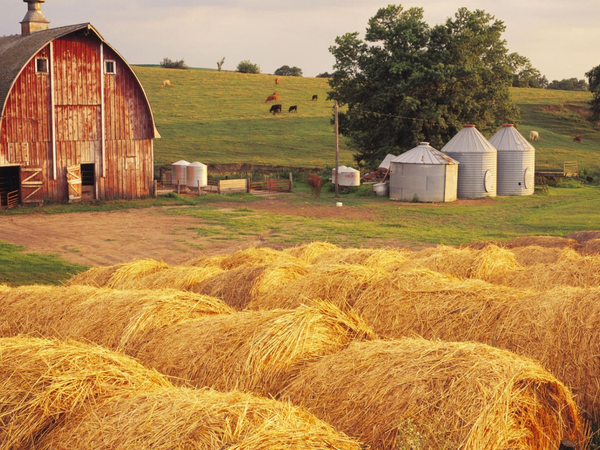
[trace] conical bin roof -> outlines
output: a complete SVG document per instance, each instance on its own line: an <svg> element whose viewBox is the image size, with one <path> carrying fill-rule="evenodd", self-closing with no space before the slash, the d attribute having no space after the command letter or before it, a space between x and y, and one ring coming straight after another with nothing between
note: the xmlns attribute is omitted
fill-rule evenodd
<svg viewBox="0 0 600 450"><path fill-rule="evenodd" d="M453 153L474 153L497 152L497 149L476 129L474 125L467 124L442 148L442 152L450 154Z"/></svg>
<svg viewBox="0 0 600 450"><path fill-rule="evenodd" d="M416 164L433 164L440 165L459 164L457 161L444 154L438 150L430 146L428 142L421 142L418 146L393 159L391 162L395 163Z"/></svg>
<svg viewBox="0 0 600 450"><path fill-rule="evenodd" d="M535 149L519 132L512 124L504 124L501 129L490 138L490 143L499 151L531 151Z"/></svg>

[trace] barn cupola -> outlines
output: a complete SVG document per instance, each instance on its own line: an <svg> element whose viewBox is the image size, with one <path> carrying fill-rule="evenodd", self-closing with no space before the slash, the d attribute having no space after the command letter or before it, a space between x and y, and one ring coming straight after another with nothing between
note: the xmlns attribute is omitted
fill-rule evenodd
<svg viewBox="0 0 600 450"><path fill-rule="evenodd" d="M45 17L41 10L41 4L45 2L45 0L22 0L28 4L28 11L21 23L22 35L29 35L38 31L49 30L49 21Z"/></svg>

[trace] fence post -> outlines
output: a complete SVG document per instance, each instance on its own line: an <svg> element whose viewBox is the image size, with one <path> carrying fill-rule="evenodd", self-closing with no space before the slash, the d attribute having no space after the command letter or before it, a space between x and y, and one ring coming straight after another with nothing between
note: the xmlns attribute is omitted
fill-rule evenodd
<svg viewBox="0 0 600 450"><path fill-rule="evenodd" d="M198 180L198 196L202 195L201 194L201 180Z"/></svg>
<svg viewBox="0 0 600 450"><path fill-rule="evenodd" d="M158 184L158 181L156 180L154 180L153 193L153 197L156 198L157 198L158 192L157 194L158 188L157 189Z"/></svg>
<svg viewBox="0 0 600 450"><path fill-rule="evenodd" d="M177 185L177 194L180 195L180 186L181 182L182 181L178 180Z"/></svg>
<svg viewBox="0 0 600 450"><path fill-rule="evenodd" d="M292 192L292 182L293 178L292 173L291 171L289 174L289 192Z"/></svg>
<svg viewBox="0 0 600 450"><path fill-rule="evenodd" d="M251 183L249 178L246 178L246 192L249 193L251 192Z"/></svg>

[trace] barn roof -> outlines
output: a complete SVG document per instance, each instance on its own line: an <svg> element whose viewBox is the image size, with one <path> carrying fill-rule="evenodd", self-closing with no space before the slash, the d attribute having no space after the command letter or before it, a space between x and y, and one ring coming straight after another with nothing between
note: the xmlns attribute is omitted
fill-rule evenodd
<svg viewBox="0 0 600 450"><path fill-rule="evenodd" d="M417 164L440 165L460 164L457 161L444 154L431 146L426 142L422 142L416 147L391 160L392 163Z"/></svg>
<svg viewBox="0 0 600 450"><path fill-rule="evenodd" d="M0 116L3 114L7 99L10 92L19 75L28 63L38 52L52 41L59 38L80 30L86 29L92 31L103 43L109 47L129 66L123 57L111 46L104 39L94 27L89 23L59 27L36 32L29 35L13 35L0 37ZM157 132L155 127L155 137L161 137ZM147 97L140 83L143 92L150 107ZM132 72L137 79L136 73L132 70ZM154 120L153 115L151 114L153 122Z"/></svg>

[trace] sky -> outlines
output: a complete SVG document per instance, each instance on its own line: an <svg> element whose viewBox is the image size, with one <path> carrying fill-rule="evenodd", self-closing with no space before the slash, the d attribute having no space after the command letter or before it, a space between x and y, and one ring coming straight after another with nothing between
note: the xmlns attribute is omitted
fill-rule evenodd
<svg viewBox="0 0 600 450"><path fill-rule="evenodd" d="M217 61L226 58L222 70L235 70L240 61L247 60L259 66L262 73L272 73L283 65L301 67L304 76L315 76L320 73L331 72L335 61L329 50L337 37L349 32L359 32L363 36L369 19L381 8L393 3L407 8L416 6L424 9L425 21L431 26L442 23L462 6L471 10L482 9L504 22L506 30L503 36L510 52L516 52L530 59L532 65L551 81L569 78L585 78L585 72L600 64L600 0L429 0L396 2L388 0L95 0L47 0L42 6L42 11L52 27L90 22L111 46L117 50L130 64L158 64L165 58L184 60L189 67L217 69ZM28 9L23 0L0 0L0 36L20 33L20 23Z"/></svg>

